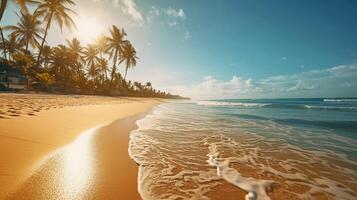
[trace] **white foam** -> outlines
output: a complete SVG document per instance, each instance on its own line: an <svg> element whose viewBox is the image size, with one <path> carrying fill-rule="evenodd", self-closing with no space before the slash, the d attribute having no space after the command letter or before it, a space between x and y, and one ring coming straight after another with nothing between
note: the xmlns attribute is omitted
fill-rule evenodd
<svg viewBox="0 0 357 200"><path fill-rule="evenodd" d="M198 101L196 102L198 105L213 106L233 106L250 107L262 107L267 105L269 104L253 103L247 103L235 102L231 102L215 101Z"/></svg>
<svg viewBox="0 0 357 200"><path fill-rule="evenodd" d="M217 168L217 175L223 178L230 183L242 189L248 193L245 198L247 200L270 200L270 197L266 194L266 189L270 188L273 181L267 180L261 180L249 177L244 177L236 170L230 167L229 168L230 162L229 158L224 159L220 159L216 144L209 144L210 153L208 155L209 159L207 161L210 165Z"/></svg>
<svg viewBox="0 0 357 200"><path fill-rule="evenodd" d="M324 99L324 102L357 102L357 99Z"/></svg>

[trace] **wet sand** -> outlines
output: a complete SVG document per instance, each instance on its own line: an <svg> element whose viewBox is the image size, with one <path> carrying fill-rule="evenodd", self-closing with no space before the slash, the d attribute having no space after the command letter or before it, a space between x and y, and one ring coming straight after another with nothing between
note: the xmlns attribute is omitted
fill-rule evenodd
<svg viewBox="0 0 357 200"><path fill-rule="evenodd" d="M68 99L54 95L45 95L44 97L54 99L52 108L38 112L34 115L20 115L0 119L0 199L115 199L119 196L125 199L140 199L137 189L137 166L128 156L128 143L130 131L135 127L135 120L161 102L161 100L132 98L120 99L113 98L108 101L107 97L103 97L103 103L100 102L100 97L94 97L93 102L91 97L86 97L86 104L80 105L70 103L73 97L69 95ZM24 95L27 99L26 104L30 107L40 106L35 101L31 102L31 95ZM18 95L12 98L1 96L2 104L11 103ZM59 101L63 104L62 108L54 108ZM18 103L16 108L27 107Z"/></svg>

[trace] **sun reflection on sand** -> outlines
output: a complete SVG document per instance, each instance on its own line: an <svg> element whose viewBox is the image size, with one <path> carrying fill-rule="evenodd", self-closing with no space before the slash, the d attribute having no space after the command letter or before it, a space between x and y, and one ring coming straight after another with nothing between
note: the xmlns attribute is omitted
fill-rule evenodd
<svg viewBox="0 0 357 200"><path fill-rule="evenodd" d="M93 128L84 132L71 144L64 149L63 156L63 164L62 168L63 174L63 179L62 186L65 191L71 191L72 195L76 196L80 193L84 192L88 188L93 177L93 163L92 148L91 141L95 132L97 128Z"/></svg>
<svg viewBox="0 0 357 200"><path fill-rule="evenodd" d="M19 196L30 196L34 199L82 199L89 195L91 184L94 181L96 168L94 159L96 154L94 150L93 138L99 127L94 127L81 133L79 137L70 144L59 149L49 154L34 166L31 173L22 186L15 194L16 198Z"/></svg>

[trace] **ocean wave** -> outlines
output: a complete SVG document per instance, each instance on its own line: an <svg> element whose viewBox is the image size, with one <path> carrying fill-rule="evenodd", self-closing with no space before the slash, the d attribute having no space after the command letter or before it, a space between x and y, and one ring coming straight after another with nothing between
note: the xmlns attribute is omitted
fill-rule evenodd
<svg viewBox="0 0 357 200"><path fill-rule="evenodd" d="M297 104L289 104L269 103L248 103L238 102L218 101L197 101L196 103L197 105L212 106L232 106L236 107L255 108L264 108L291 109L306 109L327 110L331 110L350 111L356 111L357 107L353 106L319 106L315 105Z"/></svg>
<svg viewBox="0 0 357 200"><path fill-rule="evenodd" d="M200 106L179 104L160 105L152 114L137 122L138 128L131 132L128 152L131 158L139 165L138 178L138 190L143 200L171 200L176 199L209 200L222 199L226 196L235 196L239 190L229 190L233 185L247 192L246 199L263 200L270 199L313 199L317 192L329 199L352 199L356 198L356 192L352 190L349 183L355 183L357 179L355 172L356 164L355 160L345 153L348 146L351 155L355 154L355 141L343 135L336 135L334 131L322 129L310 129L308 125L328 126L332 122L322 122L293 119L274 119L241 114L236 116L237 112L224 115L220 112L212 116L212 109L204 109ZM357 130L356 122L344 122L346 127ZM291 127L292 122L304 124L304 129ZM310 188L303 192L299 192L305 188ZM261 120L245 120L244 118ZM337 149L344 148L342 152Z"/></svg>
<svg viewBox="0 0 357 200"><path fill-rule="evenodd" d="M263 120L272 121L280 124L295 125L302 125L306 126L306 125L310 126L321 127L325 128L332 129L344 130L354 132L357 130L357 122L353 121L332 121L312 120L299 119L289 118L283 119L275 118L271 118L254 115L246 114L231 114L229 115L234 116L249 120L251 119L256 120Z"/></svg>
<svg viewBox="0 0 357 200"><path fill-rule="evenodd" d="M213 106L233 106L250 107L263 107L270 104L254 103L250 103L234 102L216 101L198 101L196 102L198 105Z"/></svg>
<svg viewBox="0 0 357 200"><path fill-rule="evenodd" d="M324 102L357 102L357 99L324 99Z"/></svg>

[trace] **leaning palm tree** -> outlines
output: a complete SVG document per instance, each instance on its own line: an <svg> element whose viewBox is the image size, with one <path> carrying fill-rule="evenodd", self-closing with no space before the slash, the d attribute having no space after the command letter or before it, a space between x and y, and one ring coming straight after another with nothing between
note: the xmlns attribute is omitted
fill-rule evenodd
<svg viewBox="0 0 357 200"><path fill-rule="evenodd" d="M45 32L43 38L39 51L36 63L36 65L39 65L39 63L42 52L43 47L49 30L51 26L52 20L55 20L62 32L64 26L70 29L76 25L70 15L71 14L77 14L67 6L71 6L75 5L74 1L72 0L39 0L40 3L36 11L39 15L43 16L44 20L43 20L46 24Z"/></svg>
<svg viewBox="0 0 357 200"><path fill-rule="evenodd" d="M17 38L17 42L21 45L25 45L25 49L27 52L30 44L33 48L40 46L39 45L38 39L39 40L43 38L39 35L44 31L41 27L41 23L39 19L37 14L32 15L28 13L21 12L21 15L17 14L20 20L17 24L18 25L4 27L4 30L9 30L14 32L10 33L15 37Z"/></svg>
<svg viewBox="0 0 357 200"><path fill-rule="evenodd" d="M124 43L128 41L123 39L126 35L124 29L120 30L117 26L113 25L112 28L111 30L110 28L110 35L111 36L107 37L108 44L107 45L107 49L109 52L111 59L112 57L113 62L113 66L111 70L111 82L112 82L116 72L116 64L118 59L121 54L122 56L123 47Z"/></svg>
<svg viewBox="0 0 357 200"><path fill-rule="evenodd" d="M135 49L129 41L127 43L126 41L123 47L123 52L121 58L120 63L124 62L125 66L125 70L124 81L126 78L128 69L133 67L136 66L137 61L135 60L139 58L136 55L136 51Z"/></svg>

